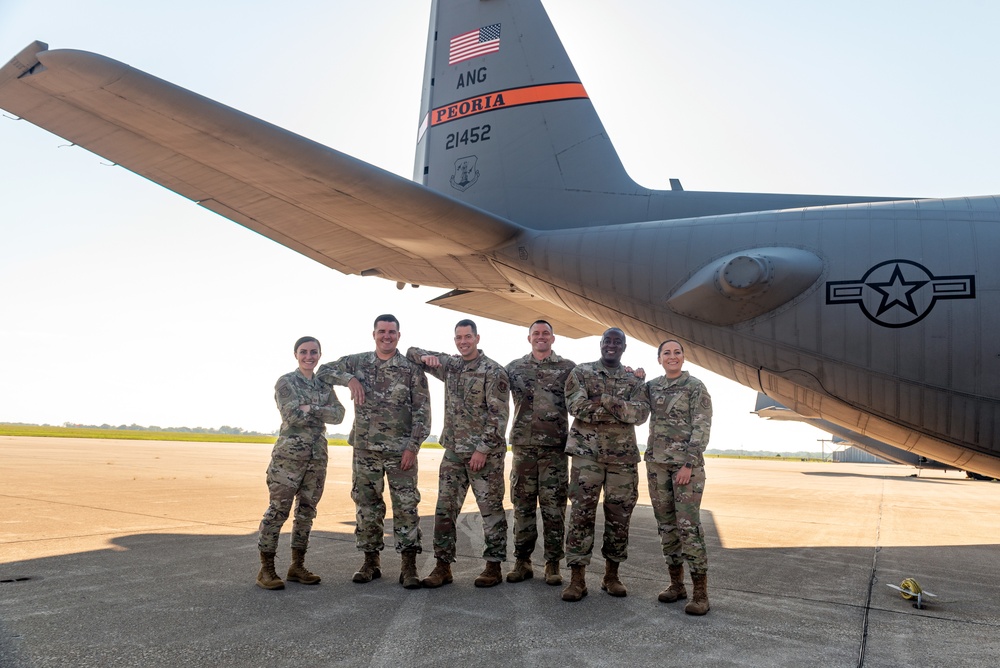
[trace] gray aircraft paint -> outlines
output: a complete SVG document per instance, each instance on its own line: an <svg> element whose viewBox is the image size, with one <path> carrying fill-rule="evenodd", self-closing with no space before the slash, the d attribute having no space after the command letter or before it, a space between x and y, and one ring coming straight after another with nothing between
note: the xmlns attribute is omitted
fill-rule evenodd
<svg viewBox="0 0 1000 668"><path fill-rule="evenodd" d="M993 198L951 201L662 191L644 189L629 179L542 6L536 2L466 3L438 0L433 5L414 179L428 186L530 228L513 245L492 255L497 266L515 287L627 331L655 346L667 334L684 338L692 361L810 412L833 413L840 428L890 438L898 447L968 465L968 455L950 444L990 452L1000 411L996 373L986 373L976 356L996 362L996 347L981 337L969 342L968 322L994 326L980 274L977 299L977 238L996 248L997 203ZM483 25L500 25L498 51L450 66L449 37ZM497 98L529 84L553 100L523 105L497 103ZM461 190L454 185L457 164L473 162L477 181ZM462 141L479 135L488 127L489 140ZM859 408L885 420L871 423ZM933 268L919 262L935 257Z"/></svg>
<svg viewBox="0 0 1000 668"><path fill-rule="evenodd" d="M414 179L430 187L535 230L704 216L716 214L887 199L887 198L660 191L640 187L628 176L588 96L540 2L465 2L461 0L435 0L432 9ZM449 66L449 45L452 37L478 27L500 25L498 51ZM455 175L470 158L479 174L474 185L456 188Z"/></svg>
<svg viewBox="0 0 1000 668"><path fill-rule="evenodd" d="M999 476L1000 359L995 338L998 317L996 262L1000 209L994 197L943 200L647 190L629 179L540 3L535 0L439 1L432 8L414 183L101 56L32 44L0 71L0 106L339 271L452 289L431 303L524 325L545 314L565 333L592 334L611 324L652 345L671 335L684 341L691 361L765 393L799 414L958 468ZM451 39L472 34L486 44L484 53L456 61Z"/></svg>

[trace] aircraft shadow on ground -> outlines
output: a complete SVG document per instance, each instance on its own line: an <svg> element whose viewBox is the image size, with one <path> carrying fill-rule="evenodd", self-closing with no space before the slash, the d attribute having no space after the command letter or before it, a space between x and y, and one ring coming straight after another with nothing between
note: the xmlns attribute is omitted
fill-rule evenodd
<svg viewBox="0 0 1000 668"><path fill-rule="evenodd" d="M726 665L735 653L750 652L764 665L784 665L791 658L852 666L868 607L925 619L952 619L958 614L948 600L973 597L993 607L977 611L966 606L966 615L996 616L1000 576L993 545L937 547L809 547L730 549L721 546L711 512L702 513L710 554L711 613L703 619L685 616L681 604L665 605L655 601L667 578L651 508L640 505L633 516L629 559L620 569L629 597L616 600L599 590L604 563L600 555L603 519L599 513L594 557L588 572L589 596L576 605L560 601L561 587L547 586L541 577L541 546L536 547L534 580L482 590L471 583L482 568L482 530L477 512L460 516L455 583L437 590L404 590L397 582L399 559L390 545L382 556L382 579L361 586L350 579L362 560L350 532L317 531L313 535L306 564L324 578L319 586L288 585L284 591L263 591L253 584L257 568L256 535L133 534L114 539L106 549L0 565L0 665L20 668L39 665L396 665L405 658L407 665L633 665L663 648L668 637L693 635L689 648L716 665ZM881 584L872 585L873 563L876 582L897 582L918 570L926 585L949 593L940 604L919 612ZM423 519L424 551L417 559L421 576L431 570L433 517ZM282 576L288 565L288 533L283 533L277 567ZM956 564L965 564L961 582L955 582Z"/></svg>
<svg viewBox="0 0 1000 668"><path fill-rule="evenodd" d="M934 472L927 472L922 475L918 474L896 475L889 476L882 474L867 474L851 472L825 471L803 471L799 474L807 476L838 478L853 478L874 479L897 480L908 480L922 483L952 485L965 483L965 480L960 480L944 478L933 478Z"/></svg>

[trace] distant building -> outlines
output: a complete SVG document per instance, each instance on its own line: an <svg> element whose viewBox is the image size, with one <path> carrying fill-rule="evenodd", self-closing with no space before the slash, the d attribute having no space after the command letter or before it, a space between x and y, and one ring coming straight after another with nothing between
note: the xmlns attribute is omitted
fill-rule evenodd
<svg viewBox="0 0 1000 668"><path fill-rule="evenodd" d="M842 450L837 450L832 453L833 461L840 463L867 463L890 464L894 463L852 446L850 446Z"/></svg>

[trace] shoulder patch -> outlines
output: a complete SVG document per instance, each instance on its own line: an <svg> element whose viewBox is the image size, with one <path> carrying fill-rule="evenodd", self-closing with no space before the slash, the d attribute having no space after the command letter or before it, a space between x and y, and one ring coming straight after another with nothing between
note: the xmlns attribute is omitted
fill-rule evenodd
<svg viewBox="0 0 1000 668"><path fill-rule="evenodd" d="M279 396L283 399L286 399L292 395L292 390L286 384L282 384L278 392Z"/></svg>

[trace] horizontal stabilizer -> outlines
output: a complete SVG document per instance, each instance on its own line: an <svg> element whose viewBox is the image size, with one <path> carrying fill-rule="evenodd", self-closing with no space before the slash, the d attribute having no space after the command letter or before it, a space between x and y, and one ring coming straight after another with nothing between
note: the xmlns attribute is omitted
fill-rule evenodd
<svg viewBox="0 0 1000 668"><path fill-rule="evenodd" d="M870 454L898 464L930 469L949 469L956 468L901 449L819 418L811 418L803 416L764 394L758 392L754 411L760 418L784 421L795 421L809 424L832 435L838 446L847 443Z"/></svg>
<svg viewBox="0 0 1000 668"><path fill-rule="evenodd" d="M476 292L461 290L455 290L432 300L427 303L464 313L486 317L515 325L527 327L536 320L543 319L551 324L556 335L574 339L592 335L601 335L606 328L600 324L582 317L571 311L523 292Z"/></svg>

